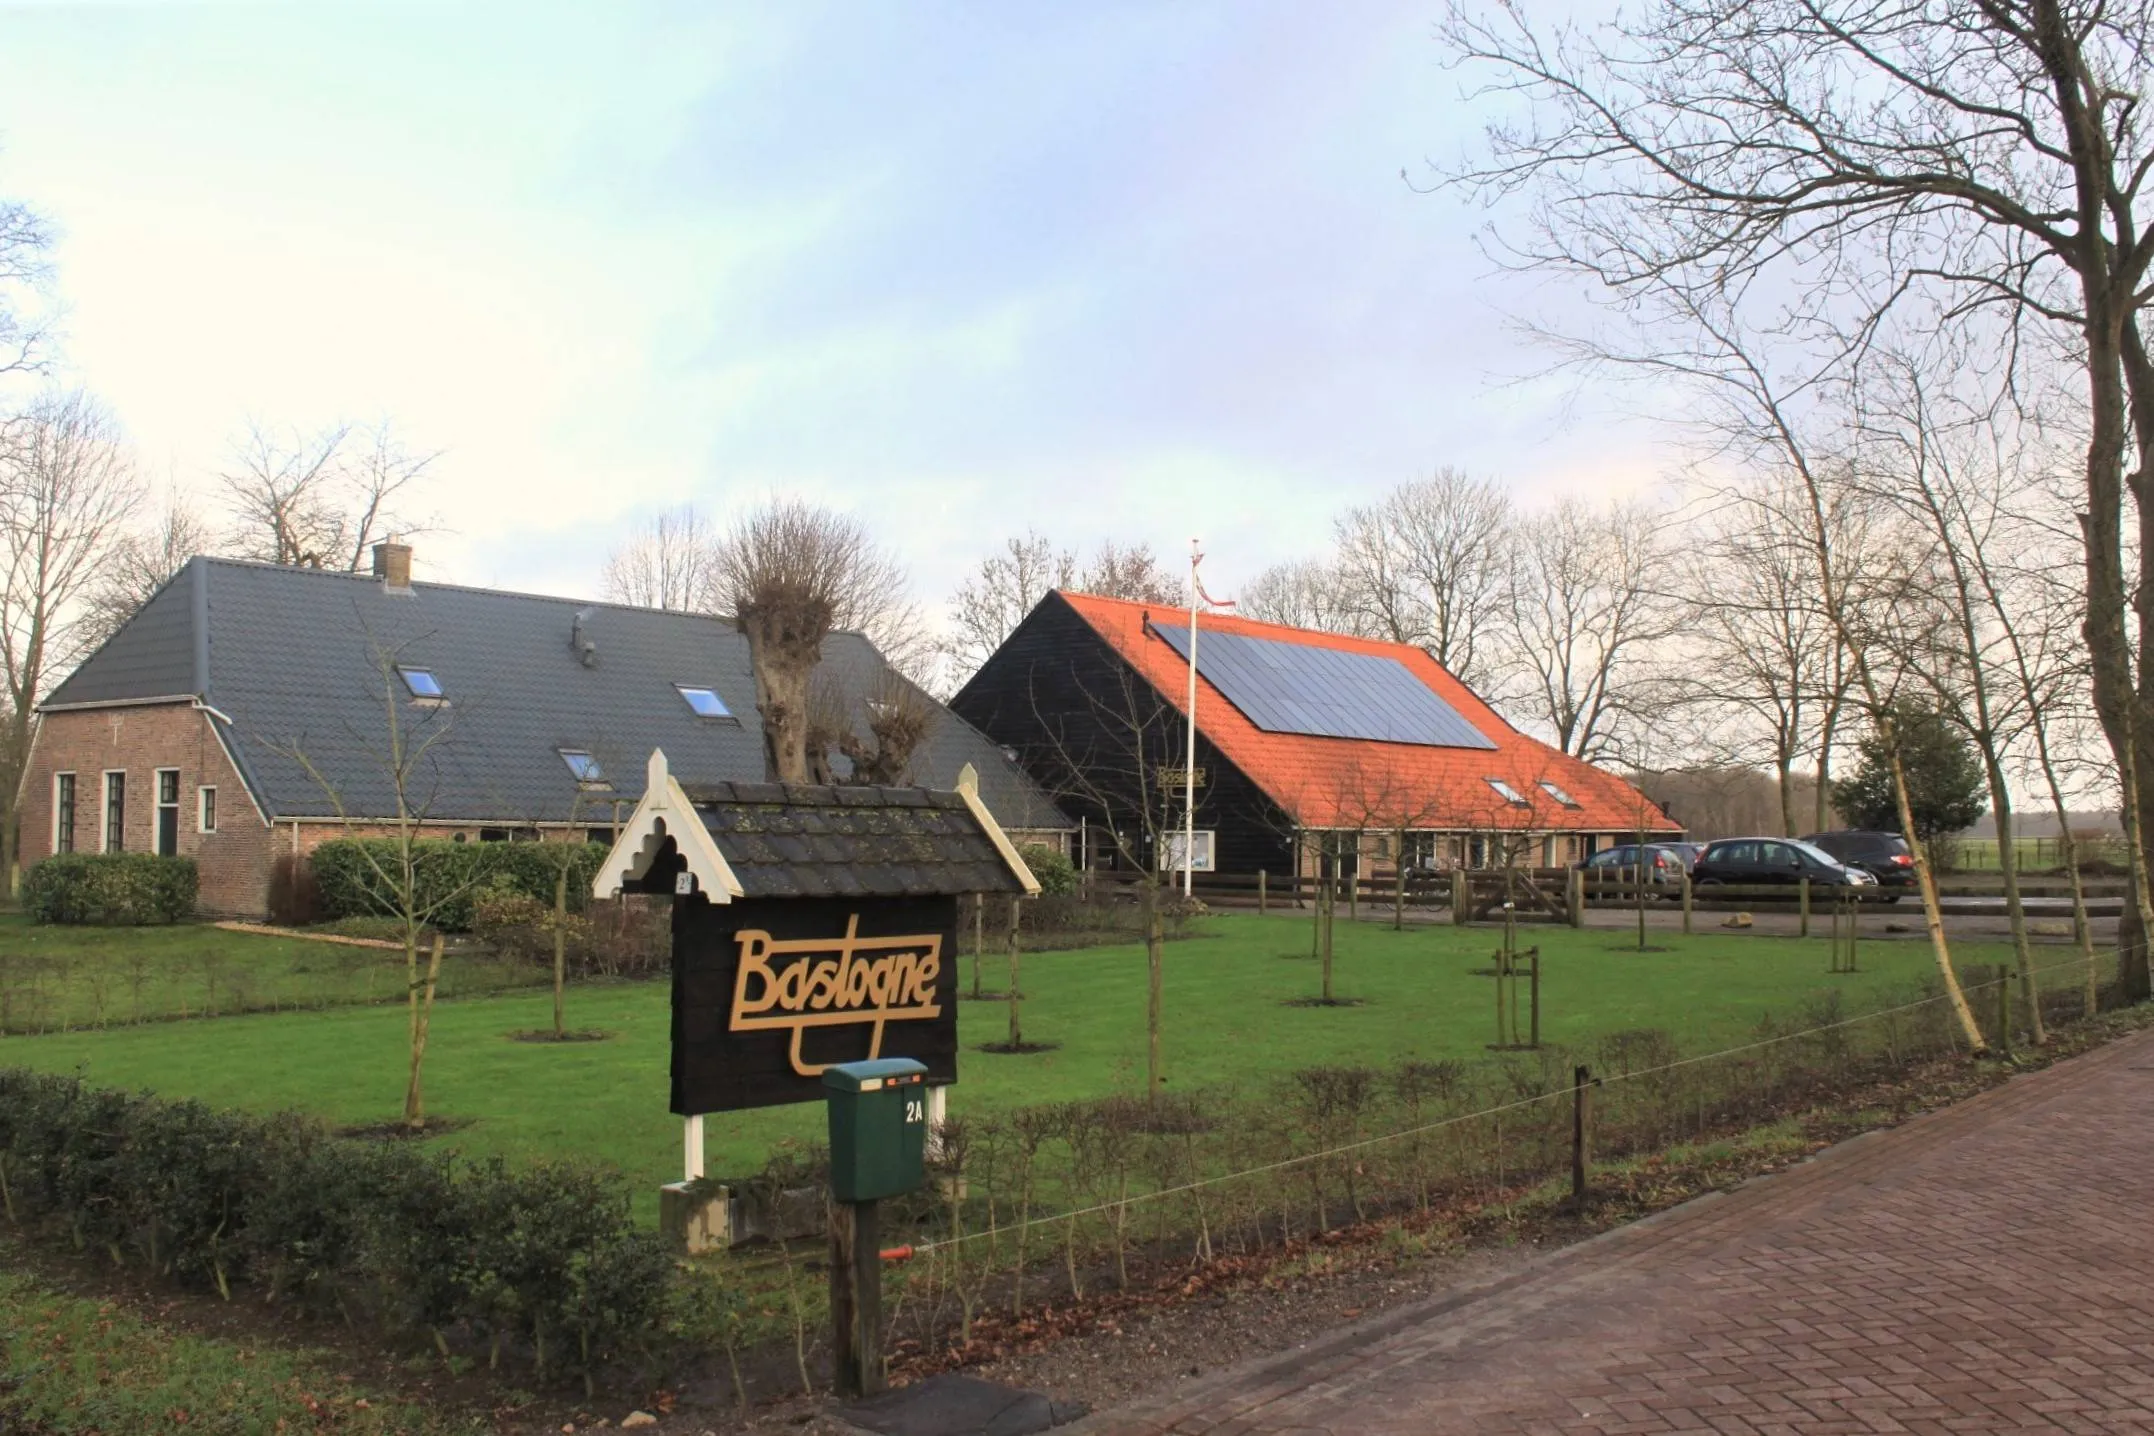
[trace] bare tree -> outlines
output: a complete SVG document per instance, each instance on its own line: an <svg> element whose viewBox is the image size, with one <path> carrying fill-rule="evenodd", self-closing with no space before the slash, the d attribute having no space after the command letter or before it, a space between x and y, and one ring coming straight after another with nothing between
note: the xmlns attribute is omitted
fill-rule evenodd
<svg viewBox="0 0 2154 1436"><path fill-rule="evenodd" d="M1489 131L1486 156L1452 177L1490 197L1526 192L1529 216L1504 241L1516 262L1582 275L1635 323L1728 308L1783 355L1800 354L1813 378L1860 361L1886 325L1972 330L1982 337L1966 349L2000 398L2015 399L2039 369L2067 375L2083 397L2085 625L2095 705L2125 790L2135 898L2120 946L2120 982L2134 1001L2149 993L2146 945L2154 915L2146 880L2154 790L2154 592L2142 569L2154 554L2154 506L2136 497L2147 455L2154 454L2154 362L2138 315L2153 298L2154 233L2137 209L2153 148L2139 121L2154 62L2154 10L2077 0L1962 0L1918 10L1835 0L1656 0L1591 31L1533 25L1522 6L1450 11L1445 34L1460 59L1489 69L1514 103ZM2138 541L2126 546L2126 492L2133 492ZM1799 386L1779 385L1784 401L1799 405Z"/></svg>
<svg viewBox="0 0 2154 1436"><path fill-rule="evenodd" d="M933 731L940 711L928 695L896 671L889 671L865 699L867 714L864 735L849 727L838 735L835 743L852 767L851 782L868 785L903 786L913 781L913 763L920 748Z"/></svg>
<svg viewBox="0 0 2154 1436"><path fill-rule="evenodd" d="M40 292L50 272L46 256L52 239L43 219L20 202L0 201L0 376L43 373L49 336L41 314L36 313Z"/></svg>
<svg viewBox="0 0 2154 1436"><path fill-rule="evenodd" d="M19 789L34 729L34 714L52 675L72 669L96 635L83 621L82 607L140 495L140 485L117 425L90 396L77 391L43 395L0 433L0 680L0 844L0 871L12 892L19 840Z"/></svg>
<svg viewBox="0 0 2154 1436"><path fill-rule="evenodd" d="M1499 484L1444 466L1428 478L1401 485L1377 504L1349 509L1336 523L1336 568L1342 583L1342 599L1357 615L1365 633L1424 648L1462 681L1475 686L1487 682L1490 641L1506 614L1507 547L1514 518L1509 498Z"/></svg>
<svg viewBox="0 0 2154 1436"><path fill-rule="evenodd" d="M101 644L122 626L194 556L211 551L214 542L211 530L177 487L169 487L146 525L120 534L98 567L98 574L84 600L83 623L85 640L91 647Z"/></svg>
<svg viewBox="0 0 2154 1436"><path fill-rule="evenodd" d="M990 657L1046 594L1054 589L1076 587L1077 564L1074 553L1058 551L1046 536L1030 529L1024 536L1006 539L1003 550L987 557L961 582L949 604L952 631L946 647L952 663L961 674L969 675Z"/></svg>
<svg viewBox="0 0 2154 1436"><path fill-rule="evenodd" d="M1823 616L1815 593L1814 570L1801 535L1787 532L1782 522L1786 504L1738 506L1718 512L1694 531L1706 577L1687 594L1666 596L1700 618L1692 635L1699 661L1677 687L1687 705L1702 712L1706 730L1700 743L1714 763L1746 761L1756 753L1761 736L1769 756L1778 798L1777 831L1792 837L1807 819L1814 830L1827 827L1821 796L1817 814L1798 815L1797 770L1805 758L1813 759L1814 785L1821 794L1829 780L1831 753L1850 686L1838 636ZM1848 513L1830 516L1842 533L1833 544L1836 556L1860 551L1863 537L1849 530Z"/></svg>
<svg viewBox="0 0 2154 1436"><path fill-rule="evenodd" d="M1260 572L1237 596L1242 616L1286 626L1371 637L1354 606L1347 600L1344 577L1327 560L1300 560L1276 564Z"/></svg>
<svg viewBox="0 0 2154 1436"><path fill-rule="evenodd" d="M601 590L607 599L626 604L680 612L711 611L719 533L693 506L685 505L658 513L609 554L604 571Z"/></svg>
<svg viewBox="0 0 2154 1436"><path fill-rule="evenodd" d="M1507 585L1508 636L1517 653L1520 689L1563 751L1591 761L1609 750L1620 722L1643 715L1647 692L1641 658L1650 645L1674 631L1677 609L1659 598L1663 556L1659 534L1662 518L1641 506L1623 503L1599 509L1568 497L1548 511L1524 517L1518 528Z"/></svg>
<svg viewBox="0 0 2154 1436"><path fill-rule="evenodd" d="M446 703L413 700L399 673L400 649L382 639L370 637L370 682L377 682L383 722L379 730L353 723L340 735L318 745L303 734L264 746L299 766L320 790L340 820L356 836L363 827L387 827L387 852L370 843L359 843L360 879L372 904L390 913L400 925L407 981L408 1061L402 1122L416 1132L426 1126L423 1069L444 954L444 938L434 931L423 968L419 956L426 930L443 909L466 898L475 884L470 877L457 877L440 848L423 845L423 830L440 777L441 751L454 740L457 709ZM393 813L353 812L339 772L356 764L353 787L388 793Z"/></svg>
<svg viewBox="0 0 2154 1436"><path fill-rule="evenodd" d="M1186 718L1125 664L1112 660L1104 669L1070 669L1068 689L1082 695L1081 706L1043 705L1036 691L1029 696L1038 740L1021 757L1025 767L1072 812L1084 814L1095 842L1104 839L1121 867L1135 872L1147 960L1146 1091L1148 1103L1160 1096L1167 1078L1163 1042L1164 972L1164 918L1171 839L1182 832L1176 808L1183 791L1174 771L1185 759Z"/></svg>
<svg viewBox="0 0 2154 1436"><path fill-rule="evenodd" d="M404 537L430 531L434 524L405 507L443 452L408 449L395 435L390 424L386 421L352 431L346 442L342 477L346 497L344 526L346 570L357 573L367 566L371 545L389 535Z"/></svg>
<svg viewBox="0 0 2154 1436"><path fill-rule="evenodd" d="M1077 577L1077 589L1086 593L1138 602L1172 604L1187 601L1184 582L1162 568L1149 543L1122 545L1106 539Z"/></svg>
<svg viewBox="0 0 2154 1436"><path fill-rule="evenodd" d="M219 476L234 523L226 545L236 556L279 565L325 567L356 573L364 567L372 544L388 535L424 532L432 525L404 508L440 454L406 449L385 423L361 429L342 424L314 433L279 433L259 424L251 425Z"/></svg>
<svg viewBox="0 0 2154 1436"><path fill-rule="evenodd" d="M894 558L874 544L856 519L796 501L781 500L742 518L715 552L713 595L748 641L757 683L768 765L773 777L783 781L810 781L808 742L811 724L811 684L825 638L839 626L873 627L866 621L909 607L904 574Z"/></svg>

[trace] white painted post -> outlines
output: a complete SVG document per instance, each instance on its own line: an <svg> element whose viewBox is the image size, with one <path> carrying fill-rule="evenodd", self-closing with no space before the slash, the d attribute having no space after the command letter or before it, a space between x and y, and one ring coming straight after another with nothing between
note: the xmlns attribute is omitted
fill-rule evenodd
<svg viewBox="0 0 2154 1436"><path fill-rule="evenodd" d="M942 1139L946 1118L947 1093L949 1089L946 1085L931 1085L927 1093L927 1130L925 1136L926 1152L929 1157L939 1159L942 1154Z"/></svg>
<svg viewBox="0 0 2154 1436"><path fill-rule="evenodd" d="M1193 894L1194 777L1197 733L1197 681L1198 609L1199 595L1197 567L1201 557L1197 540L1192 538L1189 595L1190 609L1188 695L1188 729L1184 776L1185 808L1182 888L1185 899Z"/></svg>
<svg viewBox="0 0 2154 1436"><path fill-rule="evenodd" d="M692 1182L701 1179L705 1174L704 1117L700 1114L685 1117L683 1126L684 1154L684 1180Z"/></svg>

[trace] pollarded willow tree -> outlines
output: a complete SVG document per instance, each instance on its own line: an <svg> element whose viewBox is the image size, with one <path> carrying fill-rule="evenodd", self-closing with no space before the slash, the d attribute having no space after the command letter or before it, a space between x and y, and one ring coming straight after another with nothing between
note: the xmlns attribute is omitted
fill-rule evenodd
<svg viewBox="0 0 2154 1436"><path fill-rule="evenodd" d="M1500 235L1511 261L1583 276L1618 310L1617 338L1597 331L1591 348L1622 351L1644 326L1663 326L1654 347L1672 349L1685 314L1728 313L1813 381L1860 360L1878 332L1898 326L1979 328L1994 394L2025 393L2034 371L2070 377L2085 432L2080 523L2094 702L2125 791L2136 900L2119 947L2119 983L2129 998L2148 995L2147 810L2154 809L2154 588L2136 570L2154 550L2154 503L2127 502L2154 447L2154 362L2143 329L2154 243L2141 195L2154 161L2141 102L2154 64L2154 5L2078 0L1935 0L1928 4L1837 0L1655 0L1594 29L1535 25L1520 7L1453 6L1444 30L1454 55L1491 78L1502 115L1487 131L1487 149L1449 178L1490 200L1523 200L1524 217Z"/></svg>

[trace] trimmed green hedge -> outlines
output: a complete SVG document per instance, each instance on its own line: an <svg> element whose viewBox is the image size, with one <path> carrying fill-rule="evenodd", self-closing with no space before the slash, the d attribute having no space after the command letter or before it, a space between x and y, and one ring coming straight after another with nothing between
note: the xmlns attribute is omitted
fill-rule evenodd
<svg viewBox="0 0 2154 1436"><path fill-rule="evenodd" d="M1046 844L1033 843L1020 846L1017 851L1039 882L1042 896L1050 897L1071 895L1077 892L1079 886L1077 873L1070 859L1058 848Z"/></svg>
<svg viewBox="0 0 2154 1436"><path fill-rule="evenodd" d="M192 858L134 853L102 854L56 854L37 863L26 872L23 885L23 908L36 923L126 926L171 924L193 916L198 892L198 868Z"/></svg>
<svg viewBox="0 0 2154 1436"><path fill-rule="evenodd" d="M483 889L505 890L552 905L561 859L569 861L568 902L571 911L581 912L607 848L601 844L518 842L463 843L428 838L412 843L414 876L421 916L438 929L468 932L474 923L474 898ZM353 838L328 841L313 850L310 861L319 896L319 916L324 919L398 915L397 880L402 871L398 840L391 838Z"/></svg>
<svg viewBox="0 0 2154 1436"><path fill-rule="evenodd" d="M526 1352L541 1374L591 1373L606 1363L646 1353L661 1337L673 1263L659 1236L632 1224L627 1190L618 1174L568 1162L512 1167L498 1160L475 1164L410 1143L343 1140L297 1114L259 1116L91 1087L74 1078L0 1068L0 1196L12 1224L229 1297L236 1287L326 1313L366 1316L390 1329Z"/></svg>

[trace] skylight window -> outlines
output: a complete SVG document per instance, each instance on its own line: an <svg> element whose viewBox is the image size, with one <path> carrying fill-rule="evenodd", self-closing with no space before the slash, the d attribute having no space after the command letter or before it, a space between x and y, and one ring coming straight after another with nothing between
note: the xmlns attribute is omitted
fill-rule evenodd
<svg viewBox="0 0 2154 1436"><path fill-rule="evenodd" d="M677 690L697 716L705 718L723 718L731 716L727 707L712 688L698 686L676 685Z"/></svg>
<svg viewBox="0 0 2154 1436"><path fill-rule="evenodd" d="M581 787L610 787L600 764L589 751L563 748L557 751Z"/></svg>
<svg viewBox="0 0 2154 1436"><path fill-rule="evenodd" d="M1564 806L1575 808L1583 806L1557 783L1549 780L1542 780L1539 785L1542 789Z"/></svg>
<svg viewBox="0 0 2154 1436"><path fill-rule="evenodd" d="M1484 780L1498 793L1510 803L1521 806L1528 806L1528 801L1518 790L1505 780L1498 778L1488 778Z"/></svg>
<svg viewBox="0 0 2154 1436"><path fill-rule="evenodd" d="M399 666L397 671L413 697L422 700L442 700L446 692L431 670L423 667Z"/></svg>

